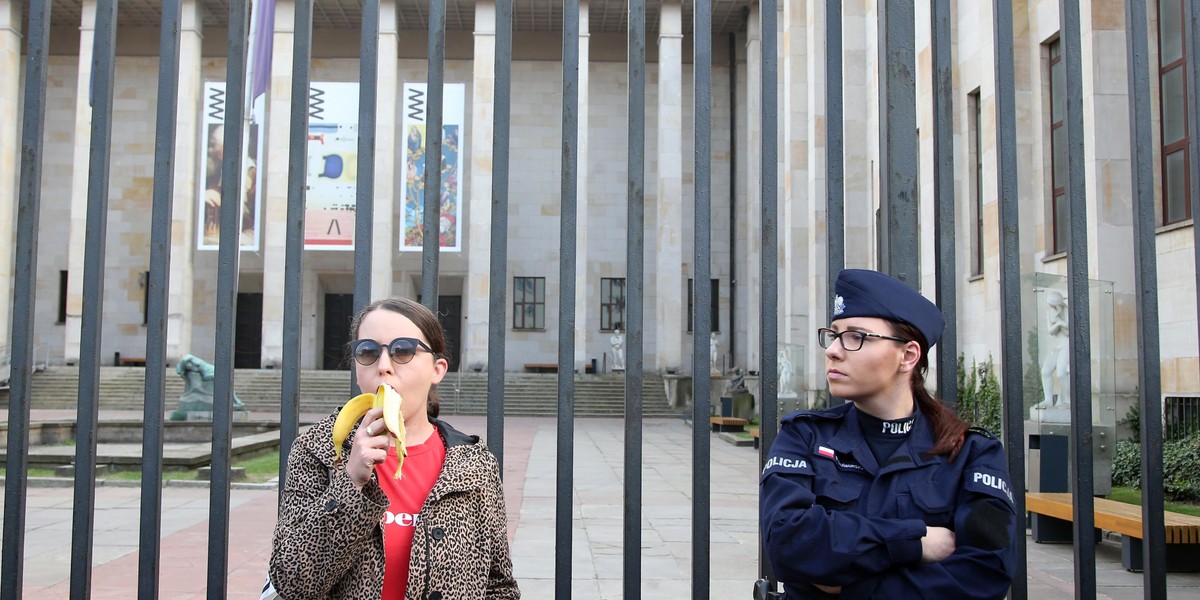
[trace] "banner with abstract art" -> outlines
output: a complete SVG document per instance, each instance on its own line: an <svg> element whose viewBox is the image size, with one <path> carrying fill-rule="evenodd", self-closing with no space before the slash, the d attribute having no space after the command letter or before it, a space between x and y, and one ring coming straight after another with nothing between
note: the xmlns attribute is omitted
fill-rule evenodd
<svg viewBox="0 0 1200 600"><path fill-rule="evenodd" d="M198 248L202 250L218 250L220 235L221 184L223 177L224 134L226 98L224 82L205 82L204 87L204 99L201 122L205 151L200 153L198 217ZM251 109L252 122L245 138L245 150L242 163L242 199L240 248L245 251L257 250L259 242L259 230L260 206L258 190L262 189L262 174L257 168L263 152L263 145L258 124L263 122L265 99L261 96Z"/></svg>
<svg viewBox="0 0 1200 600"><path fill-rule="evenodd" d="M404 137L404 203L402 213L400 251L421 251L423 242L424 205L426 196L424 185L426 142L427 85L422 83L406 83L403 90L404 116L402 126ZM461 152L464 143L465 101L465 84L445 84L443 91L443 124L441 133L442 155L440 186L437 196L440 201L439 235L441 250L446 251L461 251L461 226L462 192L459 184L462 175Z"/></svg>
<svg viewBox="0 0 1200 600"><path fill-rule="evenodd" d="M315 82L310 85L306 177L305 249L354 250L354 241L357 177L359 91L357 82L344 83Z"/></svg>

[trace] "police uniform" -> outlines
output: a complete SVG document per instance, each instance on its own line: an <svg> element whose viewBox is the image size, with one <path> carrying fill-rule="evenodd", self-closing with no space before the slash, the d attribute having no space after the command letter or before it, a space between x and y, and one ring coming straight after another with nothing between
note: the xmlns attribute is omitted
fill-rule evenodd
<svg viewBox="0 0 1200 600"><path fill-rule="evenodd" d="M935 442L931 426L919 409L905 425L904 440L879 465L862 430L862 414L853 403L829 409L793 413L784 418L760 479L760 523L765 551L776 580L784 582L785 598L1004 598L1009 588L1015 564L1016 517L1003 446L990 433L975 427L969 431L957 456L927 454ZM839 275L835 303L842 311L834 317L873 316L911 323L934 343L941 336L941 316L928 314L933 304L891 277L868 271ZM955 532L955 552L936 563L921 564L923 538L927 526L945 527ZM841 587L840 596L829 594L812 584ZM881 314L877 298L887 298L886 314Z"/></svg>

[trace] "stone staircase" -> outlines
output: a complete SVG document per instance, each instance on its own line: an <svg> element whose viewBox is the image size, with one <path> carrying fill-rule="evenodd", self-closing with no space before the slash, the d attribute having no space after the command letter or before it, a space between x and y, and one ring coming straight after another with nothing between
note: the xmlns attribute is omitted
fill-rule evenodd
<svg viewBox="0 0 1200 600"><path fill-rule="evenodd" d="M557 414L557 374L507 373L505 380L505 414L513 416L553 416ZM575 380L575 416L580 417L621 417L624 413L624 378L618 375L576 375ZM349 371L301 371L300 412L318 414L333 412L351 396ZM487 406L487 373L449 373L438 387L443 415L485 415ZM145 381L143 367L100 367L99 403L102 410L142 410ZM58 366L36 373L32 378L31 409L75 409L78 399L78 368ZM251 412L279 412L282 370L246 370L238 369L234 377L234 392ZM645 417L679 417L683 409L668 407L662 378L646 373L643 388L643 413ZM174 409L183 390L183 381L172 369L167 371L164 408L168 412Z"/></svg>

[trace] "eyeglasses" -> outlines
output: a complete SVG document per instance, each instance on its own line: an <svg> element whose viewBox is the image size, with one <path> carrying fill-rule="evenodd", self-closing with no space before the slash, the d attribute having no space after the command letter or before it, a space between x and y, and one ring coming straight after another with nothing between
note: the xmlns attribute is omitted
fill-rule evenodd
<svg viewBox="0 0 1200 600"><path fill-rule="evenodd" d="M891 340L906 343L913 340L903 338L872 333L854 330L848 330L839 332L826 328L820 328L818 331L818 342L822 348L829 348L835 341L840 339L843 348L847 351L857 351L861 349L867 338L877 338Z"/></svg>
<svg viewBox="0 0 1200 600"><path fill-rule="evenodd" d="M399 364L407 364L413 359L419 348L433 354L434 352L427 344L416 338L400 337L383 346L373 339L362 339L351 342L351 353L355 361L364 366L371 366L377 362L385 348L392 362Z"/></svg>

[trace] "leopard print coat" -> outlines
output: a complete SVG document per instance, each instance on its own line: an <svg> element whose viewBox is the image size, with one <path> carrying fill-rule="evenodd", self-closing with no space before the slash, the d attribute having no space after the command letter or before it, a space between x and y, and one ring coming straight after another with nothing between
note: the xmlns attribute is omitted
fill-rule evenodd
<svg viewBox="0 0 1200 600"><path fill-rule="evenodd" d="M384 574L384 546L382 520L389 502L374 476L361 490L355 488L342 462L335 465L331 431L336 415L330 415L299 436L291 449L269 570L270 580L283 600L323 599L376 599L381 597ZM512 571L503 494L497 462L477 436L468 436L437 420L432 420L447 449L443 469L419 515L420 526L415 530L405 600L439 600L478 599L519 600L520 593ZM343 447L347 456L353 441L353 431Z"/></svg>

